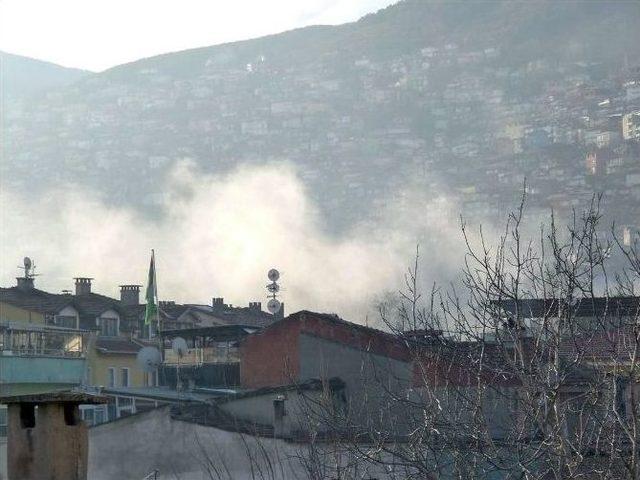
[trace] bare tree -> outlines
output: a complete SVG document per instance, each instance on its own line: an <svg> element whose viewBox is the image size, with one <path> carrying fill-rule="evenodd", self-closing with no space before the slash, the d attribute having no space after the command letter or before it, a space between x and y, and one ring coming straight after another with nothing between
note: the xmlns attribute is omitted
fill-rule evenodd
<svg viewBox="0 0 640 480"><path fill-rule="evenodd" d="M413 382L402 395L381 381L377 387L386 394L386 401L370 411L371 421L354 421L346 412L325 409L323 421L355 459L382 464L389 478L478 478L549 479L600 478L639 480L639 368L640 302L632 287L640 276L637 242L629 246L602 236L599 197L562 228L553 214L548 224L541 226L535 240L523 234L524 198L518 209L510 215L500 239L492 243L479 228L479 242L473 242L466 223L461 223L467 249L460 287L435 288L423 297L419 279L419 254L406 276L406 286L396 307L380 306L380 317L410 352ZM625 266L610 272L613 253L625 260Z"/></svg>

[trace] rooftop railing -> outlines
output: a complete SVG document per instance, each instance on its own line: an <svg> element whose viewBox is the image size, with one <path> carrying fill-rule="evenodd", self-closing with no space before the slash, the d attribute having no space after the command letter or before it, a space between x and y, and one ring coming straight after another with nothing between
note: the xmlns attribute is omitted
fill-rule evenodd
<svg viewBox="0 0 640 480"><path fill-rule="evenodd" d="M165 349L164 354L164 365L187 365L192 366L206 364L235 363L239 363L240 359L239 352L237 347L228 347L199 347L188 349L184 355L180 356L171 349Z"/></svg>
<svg viewBox="0 0 640 480"><path fill-rule="evenodd" d="M85 348L83 332L75 330L35 326L31 328L27 325L16 328L0 325L0 356L45 356L79 358L85 357Z"/></svg>

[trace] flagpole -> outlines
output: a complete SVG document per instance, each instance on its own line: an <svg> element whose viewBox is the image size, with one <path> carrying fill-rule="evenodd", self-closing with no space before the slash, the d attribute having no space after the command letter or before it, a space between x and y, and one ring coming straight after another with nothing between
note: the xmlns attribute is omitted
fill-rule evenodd
<svg viewBox="0 0 640 480"><path fill-rule="evenodd" d="M161 331L160 316L159 311L160 313L160 303L157 290L157 268L155 260L155 252L152 248L152 255L154 267L154 272L153 270L154 278L154 293L157 304L156 313L156 319L158 331L158 336L160 336Z"/></svg>
<svg viewBox="0 0 640 480"><path fill-rule="evenodd" d="M161 355L162 362L164 359L164 343L161 335L160 316L160 303L157 290L157 268L155 260L155 251L156 250L152 249L152 256L154 268L153 270L154 280L153 278L154 286L154 293L156 301L156 318L158 333L158 344ZM159 382L159 378L157 378L158 370L155 371L156 378L154 381L154 385L157 385L156 380Z"/></svg>

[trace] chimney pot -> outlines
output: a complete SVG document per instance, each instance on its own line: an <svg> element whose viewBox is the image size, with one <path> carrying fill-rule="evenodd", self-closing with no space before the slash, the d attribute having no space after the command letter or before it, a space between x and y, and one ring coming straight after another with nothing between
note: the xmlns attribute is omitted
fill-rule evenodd
<svg viewBox="0 0 640 480"><path fill-rule="evenodd" d="M141 286L139 285L120 285L120 300L122 304L127 306L139 304L139 294Z"/></svg>
<svg viewBox="0 0 640 480"><path fill-rule="evenodd" d="M91 293L91 282L94 278L84 277L75 277L75 291L76 295L82 295Z"/></svg>
<svg viewBox="0 0 640 480"><path fill-rule="evenodd" d="M223 297L214 297L212 300L212 306L217 307L215 306L221 307L219 306L224 306L224 301Z"/></svg>

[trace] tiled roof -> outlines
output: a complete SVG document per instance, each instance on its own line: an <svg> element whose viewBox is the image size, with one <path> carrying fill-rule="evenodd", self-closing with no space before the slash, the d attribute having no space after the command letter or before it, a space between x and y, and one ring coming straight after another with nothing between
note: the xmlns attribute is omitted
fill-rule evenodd
<svg viewBox="0 0 640 480"><path fill-rule="evenodd" d="M114 310L120 314L122 320L121 329L128 331L138 328L146 308L145 304L131 305L123 305L120 300L92 292L79 295L49 293L35 288L27 290L16 287L0 288L0 301L8 303L29 310L45 314L55 314L67 305L71 305L79 311L81 328L95 329L94 319L108 310ZM164 324L172 328L177 328L183 319L190 326L195 326L199 324L240 325L253 326L262 328L276 321L277 317L261 310L247 307L234 307L224 304L216 305L178 304L171 302L160 302L159 309L160 317Z"/></svg>
<svg viewBox="0 0 640 480"><path fill-rule="evenodd" d="M566 308L570 315L574 317L602 317L637 316L640 312L640 297L636 296L631 297L602 297L578 299L577 303L573 306L568 306L564 300L556 299L522 299L517 301L513 300L496 300L491 302L495 305L501 307L506 311L512 314L518 313L522 318L537 318L557 316L560 308Z"/></svg>
<svg viewBox="0 0 640 480"><path fill-rule="evenodd" d="M175 302L160 302L159 309L160 313L168 320L177 320L184 312L188 310L188 306L180 304L176 304Z"/></svg>
<svg viewBox="0 0 640 480"><path fill-rule="evenodd" d="M213 318L219 321L218 324L231 325L238 325L253 326L263 328L277 321L277 317L261 310L244 307L234 307L227 305L200 305L188 304L189 310L197 318L201 319L202 314L210 319Z"/></svg>
<svg viewBox="0 0 640 480"><path fill-rule="evenodd" d="M640 325L626 325L626 326L609 330L600 330L594 333L585 333L566 340L561 344L560 349L562 356L569 360L575 359L580 355L586 362L603 363L613 362L622 363L631 362L635 350L640 351Z"/></svg>
<svg viewBox="0 0 640 480"><path fill-rule="evenodd" d="M44 314L55 314L67 306L71 305L75 306L72 297L68 295L52 294L41 290L35 289L26 290L16 287L9 288L0 288L0 301L28 310Z"/></svg>
<svg viewBox="0 0 640 480"><path fill-rule="evenodd" d="M74 304L77 305L82 314L96 317L108 310L115 310L119 313L122 313L120 301L103 295L92 293L72 296Z"/></svg>

